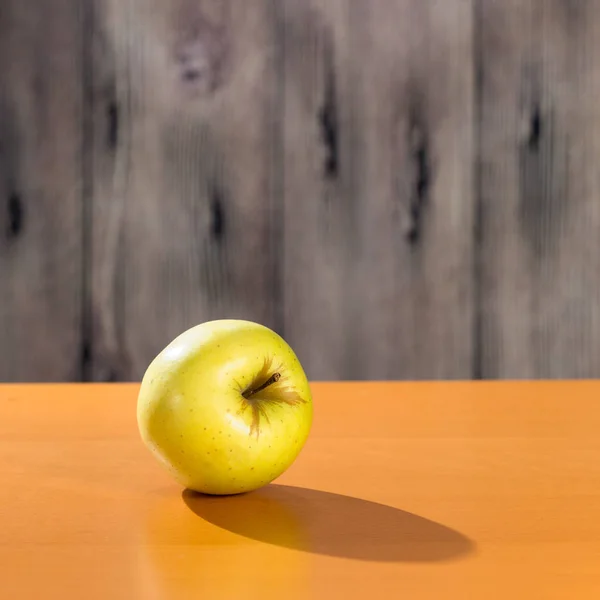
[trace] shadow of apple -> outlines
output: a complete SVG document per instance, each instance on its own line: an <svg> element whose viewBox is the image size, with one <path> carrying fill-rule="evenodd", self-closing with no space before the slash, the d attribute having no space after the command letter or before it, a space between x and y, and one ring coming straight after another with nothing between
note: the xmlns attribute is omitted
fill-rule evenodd
<svg viewBox="0 0 600 600"><path fill-rule="evenodd" d="M348 496L310 489L272 484L254 492L235 496L207 496L187 490L183 491L183 500L193 513L218 527L254 540L311 553L370 561L415 562L431 562L455 559L473 552L476 545L461 533L438 523L393 507Z"/></svg>

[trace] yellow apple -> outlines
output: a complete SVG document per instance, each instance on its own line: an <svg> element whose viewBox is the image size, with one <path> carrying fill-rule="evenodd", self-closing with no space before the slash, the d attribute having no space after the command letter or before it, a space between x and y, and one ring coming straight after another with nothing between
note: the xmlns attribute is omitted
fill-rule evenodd
<svg viewBox="0 0 600 600"><path fill-rule="evenodd" d="M282 337L267 327L251 321L229 319L205 322L189 329L176 338L152 361L143 377L138 398L137 419L142 441L182 486L198 492L215 495L234 494L255 490L271 482L288 469L298 456L308 438L313 416L312 396L306 375L294 351Z"/></svg>

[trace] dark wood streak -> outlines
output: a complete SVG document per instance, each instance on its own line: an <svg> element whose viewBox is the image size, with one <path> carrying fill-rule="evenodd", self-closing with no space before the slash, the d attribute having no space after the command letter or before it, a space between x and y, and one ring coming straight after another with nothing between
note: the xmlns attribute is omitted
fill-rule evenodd
<svg viewBox="0 0 600 600"><path fill-rule="evenodd" d="M539 105L535 105L533 108L530 120L530 128L528 142L529 149L533 152L537 152L539 149L542 136L542 119L541 110Z"/></svg>
<svg viewBox="0 0 600 600"><path fill-rule="evenodd" d="M87 373L93 362L92 349L92 340L83 338L81 345L81 353L80 360L81 368L84 373Z"/></svg>
<svg viewBox="0 0 600 600"><path fill-rule="evenodd" d="M214 240L218 242L221 242L225 234L226 228L226 222L225 218L223 193L219 187L215 185L211 191L210 196L211 228L211 235Z"/></svg>
<svg viewBox="0 0 600 600"><path fill-rule="evenodd" d="M97 16L96 12L99 7L96 3L84 3L81 14L81 26L82 30L80 74L84 109L81 115L81 198L81 217L82 221L81 232L81 316L78 365L80 381L88 381L92 379L94 341L91 310L92 288L92 248L94 180L94 154L92 150L94 143L95 80L98 75L95 51ZM111 139L117 133L112 131L109 113L108 145L112 150L117 143ZM113 85L110 89L113 95L115 90Z"/></svg>
<svg viewBox="0 0 600 600"><path fill-rule="evenodd" d="M322 140L325 147L326 153L323 170L325 178L329 179L333 179L337 178L339 170L339 125L335 73L333 65L333 59L330 51L327 56L325 91L325 96L323 104L319 112L318 117Z"/></svg>
<svg viewBox="0 0 600 600"><path fill-rule="evenodd" d="M415 246L420 242L422 231L422 222L424 211L428 202L431 183L431 169L428 136L421 119L418 115L412 115L409 132L410 138L411 157L413 166L414 178L413 188L410 201L410 226L407 232L407 239L411 246Z"/></svg>
<svg viewBox="0 0 600 600"><path fill-rule="evenodd" d="M17 239L22 232L24 224L24 206L20 195L16 192L12 192L8 197L7 208L8 218L7 231L6 233L9 240Z"/></svg>
<svg viewBox="0 0 600 600"><path fill-rule="evenodd" d="M18 125L17 115L11 102L7 99L5 94L0 93L0 184L3 194L6 193L5 216L6 214L5 235L6 239L13 240L20 235L23 227L24 210L21 195L17 190L20 189L19 175L21 168L20 162L22 151L22 137Z"/></svg>
<svg viewBox="0 0 600 600"><path fill-rule="evenodd" d="M489 349L484 345L485 317L482 305L485 273L484 246L484 234L486 223L486 215L482 174L483 163L481 154L483 141L482 128L484 121L484 97L486 80L484 64L486 58L483 31L483 8L480 2L474 2L473 7L473 38L474 84L474 139L475 161L473 176L473 200L474 204L473 227L473 302L471 376L475 380L483 379L485 374L484 370L485 360Z"/></svg>
<svg viewBox="0 0 600 600"><path fill-rule="evenodd" d="M474 136L475 164L473 180L473 196L474 208L473 231L473 304L471 377L476 380L484 379L484 359L487 349L484 345L484 332L485 320L482 306L485 264L483 254L484 245L485 211L484 195L482 177L482 127L484 120L483 108L485 87L485 70L484 66L485 50L483 35L483 9L480 2L473 2L473 26L474 98Z"/></svg>
<svg viewBox="0 0 600 600"><path fill-rule="evenodd" d="M107 143L108 149L113 151L117 148L119 140L119 108L117 103L115 100L111 100L107 105L106 111L107 127Z"/></svg>
<svg viewBox="0 0 600 600"><path fill-rule="evenodd" d="M531 109L528 133L520 148L520 175L519 179L520 187L519 217L523 233L534 258L540 260L557 247L554 242L561 223L565 217L567 189L567 170L566 140L561 140L557 134L555 119L551 108L542 113L539 101L534 101Z"/></svg>

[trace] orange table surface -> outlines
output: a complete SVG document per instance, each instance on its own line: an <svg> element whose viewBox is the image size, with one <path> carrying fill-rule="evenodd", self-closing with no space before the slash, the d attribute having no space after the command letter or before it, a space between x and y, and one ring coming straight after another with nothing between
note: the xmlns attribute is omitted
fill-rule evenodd
<svg viewBox="0 0 600 600"><path fill-rule="evenodd" d="M137 384L76 385L0 385L0 595L1 599L219 599L374 598L600 599L600 382L581 382L313 383L315 418L310 439L296 462L278 481L255 493L225 498L190 496L175 483L140 442L136 421Z"/></svg>

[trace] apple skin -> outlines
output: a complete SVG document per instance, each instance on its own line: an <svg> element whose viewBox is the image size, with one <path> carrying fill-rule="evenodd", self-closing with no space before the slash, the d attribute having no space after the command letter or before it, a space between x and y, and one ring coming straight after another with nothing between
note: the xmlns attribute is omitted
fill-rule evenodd
<svg viewBox="0 0 600 600"><path fill-rule="evenodd" d="M295 353L283 338L263 325L246 320L225 319L205 322L185 331L164 348L149 366L142 380L138 396L137 419L142 440L152 453L182 486L197 492L214 495L228 495L252 491L270 483L290 467L306 443L312 425L313 405L309 382ZM258 390L263 383L268 387Z"/></svg>

